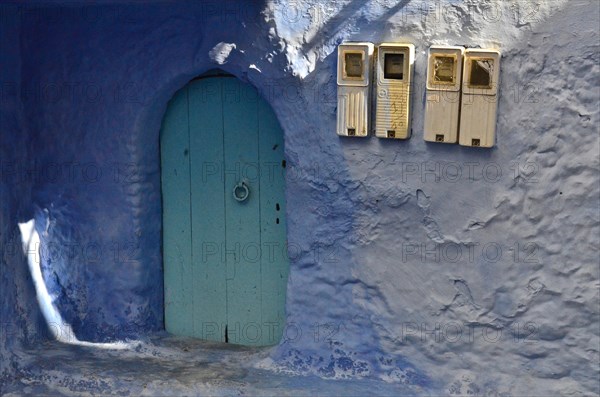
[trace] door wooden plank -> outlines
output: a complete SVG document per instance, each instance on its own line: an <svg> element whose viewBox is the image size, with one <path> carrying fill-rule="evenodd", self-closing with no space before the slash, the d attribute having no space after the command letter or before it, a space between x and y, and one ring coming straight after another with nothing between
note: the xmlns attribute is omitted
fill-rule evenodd
<svg viewBox="0 0 600 397"><path fill-rule="evenodd" d="M262 345L272 345L278 343L282 335L285 325L285 303L289 264L287 252L286 231L285 179L284 156L284 136L277 118L268 103L261 98L258 105L259 135L259 154L261 169L260 187L261 201L261 223L262 255L261 266L262 288L262 312L263 332Z"/></svg>
<svg viewBox="0 0 600 397"><path fill-rule="evenodd" d="M227 315L228 339L230 343L249 345L261 345L261 288L260 265L260 187L257 170L258 162L258 141L257 94L254 88L236 79L223 79L223 91L225 174L226 234L228 275L227 282L227 297L228 311ZM241 203L233 199L233 190L236 184L245 178L250 190L249 198Z"/></svg>
<svg viewBox="0 0 600 397"><path fill-rule="evenodd" d="M167 331L179 335L193 335L193 325L191 315L192 292L191 239L190 210L190 177L189 158L185 154L189 149L188 120L188 107L187 88L179 91L170 102L164 118L161 133L161 168L162 190L163 226L163 246L165 301L165 325Z"/></svg>
<svg viewBox="0 0 600 397"><path fill-rule="evenodd" d="M192 247L194 291L193 295L194 335L205 340L225 342L224 332L227 320L226 283L226 262L222 252L225 241L225 218L224 185L222 169L224 157L223 146L223 128L222 83L226 78L206 78L192 82L189 86L190 132L192 219Z"/></svg>

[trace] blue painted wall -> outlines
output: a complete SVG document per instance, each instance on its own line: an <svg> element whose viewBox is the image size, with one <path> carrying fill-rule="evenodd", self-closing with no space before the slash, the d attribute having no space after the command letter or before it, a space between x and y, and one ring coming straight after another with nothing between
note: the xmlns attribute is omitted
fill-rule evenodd
<svg viewBox="0 0 600 397"><path fill-rule="evenodd" d="M42 267L46 283L65 320L70 323L79 339L99 341L130 337L164 329L161 239L161 210L158 135L163 114L172 95L192 78L216 66L254 84L273 106L280 119L285 112L286 153L292 173L287 182L289 238L298 272L294 286L289 287L292 346L281 351L281 355L295 354L299 348L311 360L323 360L320 344L329 343L323 337L340 331L326 327L315 337L314 322L329 323L322 316L322 306L309 304L313 297L300 285L313 282L315 275L337 281L326 283L318 293L333 311L333 317L351 318L345 343L355 349L351 354L365 354L377 365L373 350L378 340L362 310L352 306L352 284L340 279L351 273L353 262L348 249L332 249L332 244L351 230L353 205L345 190L330 191L310 186L310 177L319 185L324 171L328 178L350 179L341 160L338 169L318 169L322 158L341 155L336 135L319 132L323 108L310 105L310 101L322 101L333 124L335 86L313 78L304 89L295 76L285 72L285 56L274 53L266 60L273 46L267 34L256 37L245 33L247 29L260 32L268 29L261 15L263 4L228 2L229 12L221 11L217 3L170 3L140 6L119 4L97 7L74 6L65 8L46 5L16 12L22 21L21 99L28 138L29 167L36 176L31 185L31 207L36 209L36 222L42 241ZM225 65L216 65L208 54L219 42L235 42L239 48L254 48L263 55L246 57L237 51ZM368 363L341 360L348 370L368 373ZM318 364L327 376L335 373L327 357ZM322 228L322 216L314 208L327 206L328 227ZM336 264L319 269L320 256L329 256ZM333 70L335 59L330 55L323 66ZM319 342L309 350L301 346L315 341ZM256 62L263 73L247 67ZM311 92L318 85L324 85L318 94ZM325 148L325 154L308 148Z"/></svg>
<svg viewBox="0 0 600 397"><path fill-rule="evenodd" d="M19 87L14 95L4 93L1 105L2 162L17 162L29 179L1 182L2 243L16 236L16 223L35 217L44 248L42 265L47 283L63 315L81 340L99 341L138 336L163 329L159 129L169 98L191 79L216 66L254 84L272 106L284 130L288 169L286 188L291 265L287 301L288 326L282 344L271 351L271 367L329 377L369 375L400 382L432 386L448 385L459 391L466 378L478 380L481 390L508 391L520 368L527 368L536 380L567 378L581 390L593 390L591 359L577 347L596 337L597 269L593 237L598 235L597 95L588 84L597 76L597 22L587 16L597 3L579 2L567 8L559 1L541 7L532 22L511 19L509 6L497 1L507 19L492 19L488 10L453 1L445 2L456 13L429 24L403 1L392 6L382 1L329 2L330 9L315 2L110 2L102 4L31 2L25 7L3 5L1 78ZM425 81L426 48L431 44L499 45L503 52L497 147L488 151L422 142L423 92L418 89L413 102L413 137L407 142L341 139L335 135L335 47L343 40L408 40L417 46L415 81ZM2 260L1 282L3 335L3 371L10 359L11 342L40 340L39 316L23 256L19 252ZM563 342L576 346L561 361L509 339L500 343L444 343L418 332L419 326L462 324L464 330L501 330L513 337L515 326L534 322L544 350L556 352ZM475 248L476 258L429 257L422 246ZM477 247L501 245L505 254L496 260ZM525 261L531 242L536 247L535 262ZM573 22L581 23L579 39L573 39ZM563 313L551 322L545 313ZM574 324L587 331L569 333ZM14 329L20 337L5 337Z"/></svg>
<svg viewBox="0 0 600 397"><path fill-rule="evenodd" d="M130 336L163 328L163 297L160 229L161 225L160 181L158 154L158 132L167 101L177 88L210 65L203 56L203 34L208 25L196 23L203 16L189 14L187 6L174 7L170 5L143 7L117 5L94 8L95 15L87 15L88 7L52 8L24 14L23 29L26 33L21 50L29 55L23 61L24 115L29 121L33 159L41 175L32 192L34 204L46 210L50 226L45 241L57 250L42 256L48 288L58 295L58 304L66 321L70 322L79 338L94 340Z"/></svg>
<svg viewBox="0 0 600 397"><path fill-rule="evenodd" d="M35 300L35 293L25 257L22 250L21 239L17 224L33 218L33 205L31 199L31 184L28 179L21 171L28 165L29 157L28 134L23 122L20 84L21 80L21 54L20 49L21 31L21 19L12 17L16 11L16 7L4 6L0 15L0 175L0 374L0 385L14 373L19 361L14 351L22 346L30 346L48 337L47 329Z"/></svg>

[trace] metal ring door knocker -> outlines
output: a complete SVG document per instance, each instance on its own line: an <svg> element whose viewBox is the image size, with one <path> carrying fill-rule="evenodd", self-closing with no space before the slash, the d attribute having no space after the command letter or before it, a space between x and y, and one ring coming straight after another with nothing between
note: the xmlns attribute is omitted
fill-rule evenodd
<svg viewBox="0 0 600 397"><path fill-rule="evenodd" d="M233 196L236 201L241 202L242 202L248 199L250 193L249 188L245 181L239 181L235 186L233 190Z"/></svg>

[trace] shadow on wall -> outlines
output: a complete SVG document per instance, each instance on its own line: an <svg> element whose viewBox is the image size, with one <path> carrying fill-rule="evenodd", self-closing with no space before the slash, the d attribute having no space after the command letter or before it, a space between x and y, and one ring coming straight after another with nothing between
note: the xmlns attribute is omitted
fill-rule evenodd
<svg viewBox="0 0 600 397"><path fill-rule="evenodd" d="M63 286L57 285L58 308L81 340L97 341L136 336L163 329L162 255L160 251L161 219L159 152L159 131L168 102L177 91L195 77L217 66L256 87L274 110L284 131L288 168L298 171L287 179L288 239L301 248L290 264L287 306L288 326L291 322L303 330L303 338L295 340L285 339L274 352L284 365L295 371L334 377L341 373L362 376L378 372L383 354L370 311L355 304L354 291L364 283L354 275L358 265L352 253L361 224L356 215L362 208L360 183L349 173L347 151L358 148L359 142L342 140L335 135L335 96L323 99L315 89L324 87L328 94L335 94L335 51L328 55L303 82L290 75L285 54L279 51L271 62L256 56L250 48L273 48L267 37L253 37L237 25L229 31L222 29L222 18L218 16L199 27L185 7L162 10L158 7L141 15L151 14L148 22L138 20L127 39L100 41L95 54L78 42L78 57L61 59L75 80L89 75L110 85L124 76L139 90L140 103L106 103L78 107L43 104L39 112L30 109L31 116L41 130L56 134L67 129L75 132L63 144L39 145L40 155L50 162L90 158L135 166L134 182L117 185L110 183L75 187L66 191L50 184L37 188L37 200L41 208L47 208L52 223L47 243L69 243L72 239L70 227L86 242L105 236L121 243L135 235L140 253L126 261L113 262L106 259L93 263L47 263L42 266L59 275ZM39 79L43 68L44 76L60 74L48 59L31 59L25 69ZM236 48L219 65L207 55L222 42L235 42ZM70 51L58 42L68 31L46 31L36 25L55 52ZM315 324L344 324L333 340L325 327L316 340L312 336ZM73 29L81 31L81 39L98 39L97 28L74 24ZM340 29L344 18L335 17L321 32L326 36L326 29ZM122 27L109 24L100 27L108 33L124 32ZM124 56L108 61L96 58L125 50ZM392 369L408 366L399 356L388 365ZM163 10L166 18L157 30L153 18ZM85 70L80 64L82 54L90 58L91 70ZM281 94L282 90L296 90L299 95L293 99ZM389 12L398 12L406 3L402 2ZM24 39L31 47L38 36ZM327 254L333 252L335 263L329 263ZM211 28L216 32L217 37L206 37ZM416 379L425 379L416 371L411 371ZM353 15L350 7L341 16ZM85 142L76 151L74 142ZM254 63L261 72L247 66Z"/></svg>
<svg viewBox="0 0 600 397"><path fill-rule="evenodd" d="M23 111L28 130L33 131L29 143L39 169L45 170L57 165L78 164L73 179L49 180L43 176L31 184L34 205L46 210L50 225L46 236L39 236L46 247L61 247L56 257L42 256L42 273L49 291L64 320L70 324L80 340L101 341L130 337L163 329L163 297L160 244L161 218L158 136L163 115L169 100L176 91L194 77L218 65L207 56L218 42L231 42L234 37L239 46L249 47L258 40L244 33L249 26L256 30L264 2L227 2L228 9L223 9L218 3L138 4L113 4L94 6L95 18L89 19L91 10L77 5L67 9L52 7L57 17L40 24L45 6L23 15L22 43L25 55L22 68L26 89L35 92L35 87L69 87L76 82L84 87L94 88L98 94L91 99L64 95L49 101L42 98L27 98ZM222 67L247 80L248 64L230 62ZM78 256L70 257L67 250L71 247L79 248ZM223 24L230 24L232 29L222 29ZM95 52L89 51L90 43L94 43Z"/></svg>
<svg viewBox="0 0 600 397"><path fill-rule="evenodd" d="M365 2L364 0L353 0L344 6L340 11L325 22L314 35L312 39L302 45L302 53L307 54L324 45L326 41L332 37L336 37L343 29L346 25L349 19L360 11ZM371 23L376 23L382 21L386 22L391 17L403 10L412 0L402 0L386 10L377 20Z"/></svg>

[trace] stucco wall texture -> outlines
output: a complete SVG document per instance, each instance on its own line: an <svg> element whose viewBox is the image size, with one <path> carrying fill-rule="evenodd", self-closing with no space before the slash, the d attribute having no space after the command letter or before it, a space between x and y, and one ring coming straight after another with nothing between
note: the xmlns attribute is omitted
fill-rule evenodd
<svg viewBox="0 0 600 397"><path fill-rule="evenodd" d="M31 2L2 4L0 31L2 95L0 118L2 177L1 191L1 377L6 381L19 368L18 346L34 346L46 337L16 224L34 218L42 243L42 271L55 303L79 339L93 342L130 339L164 330L163 303L159 129L169 99L192 78L216 67L254 85L274 110L285 133L287 218L290 265L284 338L256 366L268 370L329 378L370 378L413 385L442 394L512 395L594 395L599 393L599 133L599 3L595 1L426 1L390 0L272 1ZM403 141L336 137L336 46L343 41L408 42L416 46L411 140ZM499 48L502 53L496 146L489 150L423 142L422 136L427 48L433 44Z"/></svg>

